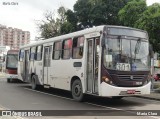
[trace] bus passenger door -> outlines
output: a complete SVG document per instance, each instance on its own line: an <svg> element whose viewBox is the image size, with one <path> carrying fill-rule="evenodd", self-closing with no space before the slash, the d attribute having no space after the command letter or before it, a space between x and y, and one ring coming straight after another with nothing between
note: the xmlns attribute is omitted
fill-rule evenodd
<svg viewBox="0 0 160 119"><path fill-rule="evenodd" d="M87 42L87 82L86 80L87 85L86 83L87 88L87 92L92 93L93 93L97 94L98 92L98 77L99 73L98 75L99 58L99 52L98 54L99 48L99 38L92 38L94 39L89 39Z"/></svg>
<svg viewBox="0 0 160 119"><path fill-rule="evenodd" d="M28 83L29 79L29 66L28 68L29 62L29 51L27 50L25 50L25 55L24 68L24 77L25 81L27 81Z"/></svg>
<svg viewBox="0 0 160 119"><path fill-rule="evenodd" d="M44 65L43 71L44 69L43 74L44 72L43 77L43 84L48 84L49 86L49 69L51 66L51 50L52 46L48 46L44 47L44 56L43 54L44 58L43 64L44 62L43 67Z"/></svg>

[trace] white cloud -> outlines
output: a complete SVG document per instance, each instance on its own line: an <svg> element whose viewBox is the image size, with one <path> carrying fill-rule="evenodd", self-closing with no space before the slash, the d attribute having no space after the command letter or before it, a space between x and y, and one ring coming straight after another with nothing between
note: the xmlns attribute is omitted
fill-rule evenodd
<svg viewBox="0 0 160 119"><path fill-rule="evenodd" d="M7 25L5 26L16 28L22 29L26 31L30 31L31 35L31 40L35 40L34 39L37 34L37 30L38 32L37 26L35 21L37 20L41 20L43 17L43 13L48 10L51 11L56 11L59 7L63 5L65 7L71 9L73 9L73 5L75 4L76 0L22 0L3 0L3 1L1 0L0 5L0 24ZM4 1L6 4L7 2L12 3L18 3L18 5L4 5Z"/></svg>
<svg viewBox="0 0 160 119"><path fill-rule="evenodd" d="M148 0L146 1L148 6L153 4L154 3L160 3L160 0Z"/></svg>
<svg viewBox="0 0 160 119"><path fill-rule="evenodd" d="M39 20L43 19L43 13L47 10L52 11L56 11L59 7L63 5L65 7L71 9L73 9L73 5L75 4L77 0L6 0L1 0L0 3L0 24L7 25L5 26L12 27L22 29L26 31L30 31L31 35L31 40L35 40L34 39L37 34L37 25L35 24L35 20ZM154 3L155 2L160 2L160 0L147 0L147 4L150 5ZM3 2L11 2L18 3L18 5L3 5Z"/></svg>

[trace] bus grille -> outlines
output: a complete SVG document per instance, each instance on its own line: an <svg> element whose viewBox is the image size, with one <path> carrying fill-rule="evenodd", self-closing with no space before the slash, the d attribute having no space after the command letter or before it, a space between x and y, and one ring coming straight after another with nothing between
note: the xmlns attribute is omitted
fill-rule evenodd
<svg viewBox="0 0 160 119"><path fill-rule="evenodd" d="M120 80L143 80L145 76L146 75L126 75L122 74L124 75L117 75Z"/></svg>

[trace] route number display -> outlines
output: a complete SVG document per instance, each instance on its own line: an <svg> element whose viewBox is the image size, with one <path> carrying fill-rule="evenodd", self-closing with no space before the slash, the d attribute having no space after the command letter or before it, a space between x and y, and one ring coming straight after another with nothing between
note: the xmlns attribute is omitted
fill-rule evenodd
<svg viewBox="0 0 160 119"><path fill-rule="evenodd" d="M130 64L126 63L118 63L116 64L116 68L117 70L126 71L130 71L130 67L131 69Z"/></svg>

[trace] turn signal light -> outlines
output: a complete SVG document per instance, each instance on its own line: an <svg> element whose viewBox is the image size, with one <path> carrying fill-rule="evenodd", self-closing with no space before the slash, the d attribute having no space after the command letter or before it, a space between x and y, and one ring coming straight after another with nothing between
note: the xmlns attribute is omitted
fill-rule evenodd
<svg viewBox="0 0 160 119"><path fill-rule="evenodd" d="M102 81L103 81L109 84L112 84L112 80L111 82L110 79L106 76L102 76Z"/></svg>

